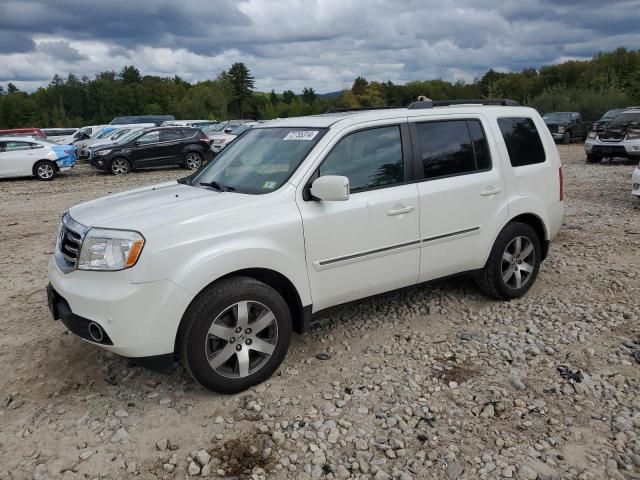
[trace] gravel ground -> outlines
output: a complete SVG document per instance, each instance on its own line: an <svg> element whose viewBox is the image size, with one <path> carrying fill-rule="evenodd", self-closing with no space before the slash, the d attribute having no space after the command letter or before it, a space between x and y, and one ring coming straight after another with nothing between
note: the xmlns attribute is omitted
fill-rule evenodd
<svg viewBox="0 0 640 480"><path fill-rule="evenodd" d="M444 479L640 479L640 203L630 195L630 163L586 165L582 145L559 146L564 165L567 205L564 228L543 265L536 284L525 298L504 304L480 296L469 279L458 279L417 287L332 309L307 335L293 337L290 353L277 374L264 384L236 396L220 396L206 392L178 370L172 375L155 374L100 350L67 333L62 323L51 320L45 299L46 265L51 255L59 216L71 205L112 192L183 176L184 170L157 170L117 178L82 167L50 183L27 180L0 181L0 258L4 258L0 292L0 479L91 478L182 478L201 475L216 478L283 478Z"/></svg>

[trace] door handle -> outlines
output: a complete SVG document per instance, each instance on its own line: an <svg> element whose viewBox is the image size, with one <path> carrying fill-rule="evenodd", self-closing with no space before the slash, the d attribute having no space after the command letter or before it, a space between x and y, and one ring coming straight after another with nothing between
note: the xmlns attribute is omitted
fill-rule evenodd
<svg viewBox="0 0 640 480"><path fill-rule="evenodd" d="M395 208L391 210L388 211L387 214L389 216L399 215L407 213L409 213L415 209L415 206L409 206L405 207L399 206L399 208Z"/></svg>
<svg viewBox="0 0 640 480"><path fill-rule="evenodd" d="M484 196L488 196L496 194L501 192L501 188L493 187L488 187L483 191L482 190L481 195Z"/></svg>

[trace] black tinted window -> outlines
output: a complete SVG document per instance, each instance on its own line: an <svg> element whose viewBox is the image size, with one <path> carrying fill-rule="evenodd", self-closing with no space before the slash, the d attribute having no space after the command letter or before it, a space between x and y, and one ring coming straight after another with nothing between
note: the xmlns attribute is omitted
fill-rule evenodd
<svg viewBox="0 0 640 480"><path fill-rule="evenodd" d="M400 127L394 126L371 129L353 133L344 138L334 147L320 167L319 171L320 175L337 175L349 177L350 191L354 193L372 188L402 183L403 179L403 159Z"/></svg>
<svg viewBox="0 0 640 480"><path fill-rule="evenodd" d="M145 144L156 143L160 141L160 132L156 130L155 131L151 131L145 134L138 138L137 142L141 145Z"/></svg>
<svg viewBox="0 0 640 480"><path fill-rule="evenodd" d="M473 149L466 120L454 120L422 123L416 125L420 144L425 178L432 178L472 172L476 170Z"/></svg>
<svg viewBox="0 0 640 480"><path fill-rule="evenodd" d="M176 129L177 130L164 130L162 133L162 137L163 141L169 141L178 140L183 138L181 131Z"/></svg>
<svg viewBox="0 0 640 480"><path fill-rule="evenodd" d="M510 159L511 165L515 167L533 164L542 163L545 161L545 154L543 146L537 130L531 118L518 117L498 118L498 123L504 139Z"/></svg>

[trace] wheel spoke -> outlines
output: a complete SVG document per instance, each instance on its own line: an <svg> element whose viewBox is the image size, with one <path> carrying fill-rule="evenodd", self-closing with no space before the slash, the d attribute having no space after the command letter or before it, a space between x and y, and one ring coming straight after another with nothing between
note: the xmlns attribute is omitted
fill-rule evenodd
<svg viewBox="0 0 640 480"><path fill-rule="evenodd" d="M213 323L209 329L208 334L216 337L221 339L228 340L235 335L234 329L218 324Z"/></svg>
<svg viewBox="0 0 640 480"><path fill-rule="evenodd" d="M249 302L245 301L237 303L236 320L236 325L242 327L248 326L249 308Z"/></svg>
<svg viewBox="0 0 640 480"><path fill-rule="evenodd" d="M516 284L516 288L520 288L522 285L522 275L520 270L517 270L513 273L515 274Z"/></svg>
<svg viewBox="0 0 640 480"><path fill-rule="evenodd" d="M252 343L249 347L249 349L257 351L264 354L271 355L275 349L275 345L274 345L256 337L252 342Z"/></svg>
<svg viewBox="0 0 640 480"><path fill-rule="evenodd" d="M275 320L275 316L270 310L266 310L266 311L262 313L260 317L249 325L252 330L254 335L257 334L266 328Z"/></svg>
<svg viewBox="0 0 640 480"><path fill-rule="evenodd" d="M510 263L513 261L513 255L505 251L502 258L503 258L503 261Z"/></svg>
<svg viewBox="0 0 640 480"><path fill-rule="evenodd" d="M246 347L241 350L236 352L237 356L239 372L239 377L246 377L249 373L249 351Z"/></svg>
<svg viewBox="0 0 640 480"><path fill-rule="evenodd" d="M528 241L523 249L522 248L521 257L522 259L526 259L533 251L534 247L533 248L533 243L529 242Z"/></svg>
<svg viewBox="0 0 640 480"><path fill-rule="evenodd" d="M511 268L509 268L505 271L503 271L503 279L505 283L508 283L514 273L514 270Z"/></svg>
<svg viewBox="0 0 640 480"><path fill-rule="evenodd" d="M515 252L513 252L517 255L521 253L522 247L522 241L521 243L522 237L517 237L515 240Z"/></svg>
<svg viewBox="0 0 640 480"><path fill-rule="evenodd" d="M525 272L529 273L533 272L533 267L532 265L528 263L523 261L518 267L519 267L519 269Z"/></svg>
<svg viewBox="0 0 640 480"><path fill-rule="evenodd" d="M217 369L229 360L235 352L235 348L233 344L228 343L224 348L213 355L208 360L212 368L215 370Z"/></svg>

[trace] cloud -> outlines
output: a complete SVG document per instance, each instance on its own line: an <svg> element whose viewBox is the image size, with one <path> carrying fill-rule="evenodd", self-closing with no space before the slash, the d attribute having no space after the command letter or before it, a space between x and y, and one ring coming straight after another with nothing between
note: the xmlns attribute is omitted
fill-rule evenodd
<svg viewBox="0 0 640 480"><path fill-rule="evenodd" d="M623 46L636 49L640 42L640 0L610 0L604 8L601 0L528 0L361 0L219 0L211 3L200 0L113 0L88 4L77 0L34 0L0 0L0 81L23 81L28 89L40 81L46 84L54 74L92 75L103 70L116 70L133 63L145 74L180 75L191 82L211 78L236 61L245 61L253 73L259 90L299 90L310 85L320 92L342 89L360 74L371 80L402 82L432 78L471 80L491 68L508 71L544 65L562 58L588 58L600 51Z"/></svg>

